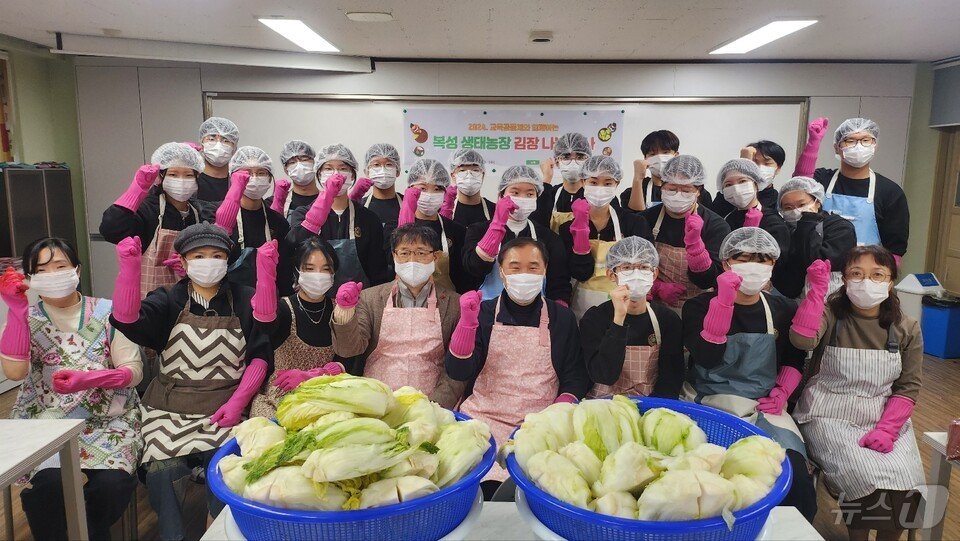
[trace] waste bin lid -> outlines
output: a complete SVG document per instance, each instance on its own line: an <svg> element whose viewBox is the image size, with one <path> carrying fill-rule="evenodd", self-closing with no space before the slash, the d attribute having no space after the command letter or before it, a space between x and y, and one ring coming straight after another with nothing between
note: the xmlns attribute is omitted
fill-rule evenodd
<svg viewBox="0 0 960 541"><path fill-rule="evenodd" d="M956 297L951 295L935 296L937 295L924 295L921 301L923 305L946 308L960 308L960 297Z"/></svg>
<svg viewBox="0 0 960 541"><path fill-rule="evenodd" d="M908 274L900 283L895 286L895 289L900 292L919 294L933 294L942 293L943 289L939 281L933 273Z"/></svg>

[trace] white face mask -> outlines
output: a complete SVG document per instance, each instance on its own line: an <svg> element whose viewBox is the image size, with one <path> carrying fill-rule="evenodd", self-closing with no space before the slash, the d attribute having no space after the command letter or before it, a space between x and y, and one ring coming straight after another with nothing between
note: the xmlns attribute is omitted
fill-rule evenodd
<svg viewBox="0 0 960 541"><path fill-rule="evenodd" d="M748 207L754 199L756 195L756 185L752 182L745 182L729 186L723 188L722 192L725 200L738 209L742 210Z"/></svg>
<svg viewBox="0 0 960 541"><path fill-rule="evenodd" d="M75 268L52 272L37 273L30 276L29 284L29 288L41 296L51 299L59 299L67 297L75 292L80 280L76 267Z"/></svg>
<svg viewBox="0 0 960 541"><path fill-rule="evenodd" d="M311 298L317 299L321 297L332 287L334 280L333 274L324 272L300 272L298 279L298 284L300 288L304 293Z"/></svg>
<svg viewBox="0 0 960 541"><path fill-rule="evenodd" d="M573 160L568 163L561 163L559 168L562 179L566 182L576 182L580 181L580 169L585 161L586 160Z"/></svg>
<svg viewBox="0 0 960 541"><path fill-rule="evenodd" d="M480 192L482 182L482 173L474 171L461 171L455 174L456 184L458 191L466 196L473 196Z"/></svg>
<svg viewBox="0 0 960 541"><path fill-rule="evenodd" d="M394 186L397 178L397 169L392 166L375 166L368 169L370 177L375 187L379 189L388 189Z"/></svg>
<svg viewBox="0 0 960 541"><path fill-rule="evenodd" d="M218 141L209 141L203 143L203 154L207 162L216 167L221 167L227 164L234 152L234 148L231 144Z"/></svg>
<svg viewBox="0 0 960 541"><path fill-rule="evenodd" d="M537 199L534 197L530 197L510 196L511 200L517 205L517 209L510 213L509 219L515 222L524 223L528 220L530 215L536 210L537 204Z"/></svg>
<svg viewBox="0 0 960 541"><path fill-rule="evenodd" d="M800 220L803 212L816 212L815 203L810 204L790 210L784 210L780 212L786 222L791 223L795 223Z"/></svg>
<svg viewBox="0 0 960 541"><path fill-rule="evenodd" d="M858 142L855 146L848 148L842 150L842 161L855 168L859 168L868 164L874 156L876 148L876 145L867 147Z"/></svg>
<svg viewBox="0 0 960 541"><path fill-rule="evenodd" d="M198 185L195 179L185 179L175 178L168 175L163 178L162 185L163 191L173 199L180 202L185 202L192 198L197 193Z"/></svg>
<svg viewBox="0 0 960 541"><path fill-rule="evenodd" d="M221 282L226 275L227 271L227 259L222 259L205 258L201 259L186 260L187 267L186 271L189 278L195 283L203 287L212 287Z"/></svg>
<svg viewBox="0 0 960 541"><path fill-rule="evenodd" d="M428 281L435 271L435 262L431 262L427 264L412 261L410 262L395 264L395 272L400 280L409 287L419 287Z"/></svg>
<svg viewBox="0 0 960 541"><path fill-rule="evenodd" d="M684 213L690 210L698 198L698 192L693 192L689 193L679 191L677 192L661 191L661 200L667 210L676 213Z"/></svg>
<svg viewBox="0 0 960 541"><path fill-rule="evenodd" d="M250 199L257 200L261 199L268 190L272 184L271 176L267 175L259 175L257 176L251 176L244 191L244 195Z"/></svg>
<svg viewBox="0 0 960 541"><path fill-rule="evenodd" d="M637 269L621 271L616 273L618 285L626 285L630 291L630 298L633 300L638 300L645 297L652 287L654 280L654 275L652 270Z"/></svg>
<svg viewBox="0 0 960 541"><path fill-rule="evenodd" d="M287 173L293 183L299 186L306 186L315 181L315 177L312 164L303 162L299 162L287 169Z"/></svg>
<svg viewBox="0 0 960 541"><path fill-rule="evenodd" d="M337 195L340 196L345 195L348 191L352 184L352 172L332 171L321 171L320 176L320 182L321 186L324 186L327 179L328 179L335 174L341 174L345 179L344 183Z"/></svg>
<svg viewBox="0 0 960 541"><path fill-rule="evenodd" d="M746 295L757 295L769 281L773 270L773 266L755 262L734 263L729 268L743 279L738 290Z"/></svg>
<svg viewBox="0 0 960 541"><path fill-rule="evenodd" d="M651 175L659 178L661 175L662 166L675 156L668 154L658 154L646 159L648 165L648 169Z"/></svg>
<svg viewBox="0 0 960 541"><path fill-rule="evenodd" d="M443 192L422 192L417 201L417 210L423 214L429 216L433 216L437 214L443 202L445 195Z"/></svg>
<svg viewBox="0 0 960 541"><path fill-rule="evenodd" d="M775 167L764 165L759 165L758 167L762 178L767 181L770 181L774 179L777 173L777 168Z"/></svg>
<svg viewBox="0 0 960 541"><path fill-rule="evenodd" d="M597 208L603 207L609 204L616 196L617 187L589 186L584 186L584 196L590 205Z"/></svg>
<svg viewBox="0 0 960 541"><path fill-rule="evenodd" d="M520 274L504 275L505 290L510 298L518 304L523 305L529 304L542 292L545 275L521 273Z"/></svg>
<svg viewBox="0 0 960 541"><path fill-rule="evenodd" d="M865 278L862 282L856 282L848 281L846 284L846 293L848 297L855 306L864 310L870 309L879 305L889 297L889 288L890 284L887 282L878 283Z"/></svg>

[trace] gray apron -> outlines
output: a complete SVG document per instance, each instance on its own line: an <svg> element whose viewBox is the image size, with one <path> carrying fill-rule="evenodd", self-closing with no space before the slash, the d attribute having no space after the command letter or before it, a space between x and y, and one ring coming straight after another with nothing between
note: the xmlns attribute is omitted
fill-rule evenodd
<svg viewBox="0 0 960 541"><path fill-rule="evenodd" d="M244 230L242 218L242 212L238 212L236 221L238 238L237 244L240 249L240 254L228 270L228 274L232 282L238 283L252 287L256 286L256 247L246 245L244 235ZM272 239L266 205L261 205L264 216L265 223L264 228L265 242L270 242Z"/></svg>
<svg viewBox="0 0 960 541"><path fill-rule="evenodd" d="M348 203L349 223L348 238L330 240L329 242L338 256L339 264L336 274L336 280L332 291L336 291L346 281L360 281L365 288L370 286L370 282L360 262L356 240L355 213L353 200Z"/></svg>

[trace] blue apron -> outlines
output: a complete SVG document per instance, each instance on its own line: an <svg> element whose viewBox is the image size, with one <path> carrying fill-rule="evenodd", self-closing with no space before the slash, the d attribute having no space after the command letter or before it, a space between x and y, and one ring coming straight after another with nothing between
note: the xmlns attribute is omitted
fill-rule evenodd
<svg viewBox="0 0 960 541"><path fill-rule="evenodd" d="M357 281L362 282L364 288L369 287L370 282L361 264L358 252L356 240L355 215L354 205L351 200L348 205L349 221L348 238L330 240L329 242L337 255L339 264L335 277L335 283L330 291L336 291L345 281Z"/></svg>
<svg viewBox="0 0 960 541"><path fill-rule="evenodd" d="M489 300L498 297L504 290L504 285L500 277L500 269L499 264L495 259L491 272L485 277L480 289L483 300ZM534 240L538 240L534 224L529 220L526 221L530 230L530 237Z"/></svg>
<svg viewBox="0 0 960 541"><path fill-rule="evenodd" d="M868 194L866 198L832 193L840 173L838 169L833 176L827 188L823 205L824 210L840 216L850 221L855 227L858 245L880 245L881 241L873 202L875 194L876 180L876 175L874 171L870 171Z"/></svg>
<svg viewBox="0 0 960 541"><path fill-rule="evenodd" d="M244 236L244 231L242 217L242 212L238 212L236 221L237 233L238 235L237 244L240 249L240 253L228 270L228 273L231 281L251 287L256 287L256 251L258 247L246 246ZM265 226L265 242L270 242L272 239L266 205L261 205L264 214Z"/></svg>
<svg viewBox="0 0 960 541"><path fill-rule="evenodd" d="M806 448L797 426L791 417L784 411L779 416L756 412L757 399L768 396L775 384L778 368L776 342L777 334L773 324L773 319L765 293L761 293L761 301L765 310L767 333L739 333L727 336L726 349L722 361L714 368L706 368L699 364L692 365L688 382L684 383L681 399L717 408L742 418L764 430L776 441L785 448L797 451L806 456Z"/></svg>

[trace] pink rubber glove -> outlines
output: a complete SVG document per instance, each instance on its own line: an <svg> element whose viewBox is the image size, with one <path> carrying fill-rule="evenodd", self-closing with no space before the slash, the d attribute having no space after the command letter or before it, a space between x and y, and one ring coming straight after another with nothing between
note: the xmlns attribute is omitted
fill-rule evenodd
<svg viewBox="0 0 960 541"><path fill-rule="evenodd" d="M780 369L773 388L767 397L763 397L758 400L757 411L773 415L779 415L783 412L789 398L799 385L802 379L802 375L796 368L785 366Z"/></svg>
<svg viewBox="0 0 960 541"><path fill-rule="evenodd" d="M712 263L710 256L705 247L701 234L704 223L703 218L694 212L688 215L685 220L684 233L684 241L687 257L688 269L693 272L703 272L709 269Z"/></svg>
<svg viewBox="0 0 960 541"><path fill-rule="evenodd" d="M285 391L291 391L303 382L313 378L326 375L331 376L337 375L345 372L343 365L338 362L329 362L323 366L306 371L294 369L279 371L273 385Z"/></svg>
<svg viewBox="0 0 960 541"><path fill-rule="evenodd" d="M888 398L881 416L874 429L866 433L859 441L859 446L883 453L888 453L892 451L902 426L909 420L915 406L914 402L908 398L898 395L893 395Z"/></svg>
<svg viewBox="0 0 960 541"><path fill-rule="evenodd" d="M759 227L763 215L762 211L755 207L747 210L745 216L744 220L743 227Z"/></svg>
<svg viewBox="0 0 960 541"><path fill-rule="evenodd" d="M251 300L254 319L263 323L270 323L276 319L277 305L277 266L279 258L278 251L278 241L275 239L260 246L257 250L256 264L257 278L255 292Z"/></svg>
<svg viewBox="0 0 960 541"><path fill-rule="evenodd" d="M372 187L373 183L371 179L364 177L360 177L348 192L348 198L354 201L358 201L363 198L370 188Z"/></svg>
<svg viewBox="0 0 960 541"><path fill-rule="evenodd" d="M29 361L31 335L27 318L29 306L29 302L25 293L28 288L23 274L17 272L12 266L8 266L0 279L0 297L8 308L6 326L0 339L0 353L14 360Z"/></svg>
<svg viewBox="0 0 960 541"><path fill-rule="evenodd" d="M237 216L240 210L240 201L244 191L249 181L249 172L241 169L234 172L230 177L230 186L226 195L217 210L215 224L225 230L229 236L234 232L237 220Z"/></svg>
<svg viewBox="0 0 960 541"><path fill-rule="evenodd" d="M569 305L566 300L559 299L554 302L557 304L564 307L565 308L569 308Z"/></svg>
<svg viewBox="0 0 960 541"><path fill-rule="evenodd" d="M141 302L141 285L140 281L142 250L140 238L135 236L125 238L118 243L116 250L118 258L118 274L115 284L112 312L114 318L121 323L135 323L139 318L139 313Z"/></svg>
<svg viewBox="0 0 960 541"><path fill-rule="evenodd" d="M399 213L398 226L410 224L415 222L417 205L421 192L420 188L412 187L406 190L403 195L402 206Z"/></svg>
<svg viewBox="0 0 960 541"><path fill-rule="evenodd" d="M518 207L511 197L505 196L498 200L495 208L494 215L485 234L477 244L477 248L490 258L496 257L499 251L499 248L505 234L505 225L511 213L517 209Z"/></svg>
<svg viewBox="0 0 960 541"><path fill-rule="evenodd" d="M667 282L657 279L654 283L648 296L650 300L656 298L669 305L674 306L678 306L682 295L686 292L686 288L683 284L672 282Z"/></svg>
<svg viewBox="0 0 960 541"><path fill-rule="evenodd" d="M202 153L203 149L202 145L196 142L186 141L188 142L186 142L181 143L189 146L198 152Z"/></svg>
<svg viewBox="0 0 960 541"><path fill-rule="evenodd" d="M164 260L162 264L171 270L178 278L182 278L186 276L186 272L184 268L179 254L172 252L170 257Z"/></svg>
<svg viewBox="0 0 960 541"><path fill-rule="evenodd" d="M291 186L291 181L284 179L275 180L273 198L271 204L270 209L278 213L283 214L283 212L287 197Z"/></svg>
<svg viewBox="0 0 960 541"><path fill-rule="evenodd" d="M348 281L340 286L336 295L336 305L345 309L353 308L358 304L361 290L363 286L361 282L350 282Z"/></svg>
<svg viewBox="0 0 960 541"><path fill-rule="evenodd" d="M792 321L791 330L804 337L814 338L819 330L824 311L825 297L827 293L830 280L831 264L829 260L816 260L807 268L807 282L809 290L806 296L800 304Z"/></svg>
<svg viewBox="0 0 960 541"><path fill-rule="evenodd" d="M69 394L94 388L111 389L118 389L126 387L132 381L133 375L129 368L123 367L115 369L105 369L89 371L84 371L65 369L56 371L52 377L53 387L56 393Z"/></svg>
<svg viewBox="0 0 960 541"><path fill-rule="evenodd" d="M471 291L462 295L459 300L460 308L460 319L452 335L449 347L450 351L454 356L464 359L471 357L474 351L476 334L479 324L478 318L482 296L481 291Z"/></svg>
<svg viewBox="0 0 960 541"><path fill-rule="evenodd" d="M264 360L257 358L252 360L243 372L239 386L228 401L216 411L210 419L211 424L224 428L235 426L241 421L243 414L253 397L258 391L266 378L268 367Z"/></svg>
<svg viewBox="0 0 960 541"><path fill-rule="evenodd" d="M579 255L585 255L590 253L589 232L589 212L590 204L583 198L575 200L572 204L573 221L571 222L570 231L573 242L573 253Z"/></svg>
<svg viewBox="0 0 960 541"><path fill-rule="evenodd" d="M722 344L726 343L728 333L730 329L734 308L734 303L742 278L732 271L726 271L717 278L717 295L710 300L709 307L703 323L703 329L700 334L705 341L715 344Z"/></svg>
<svg viewBox="0 0 960 541"><path fill-rule="evenodd" d="M321 228L327 219L331 210L333 202L346 180L341 174L334 174L325 181L325 188L314 201L307 213L302 224L305 229L315 234L319 234Z"/></svg>
<svg viewBox="0 0 960 541"><path fill-rule="evenodd" d="M454 207L458 192L455 185L449 185L445 190L445 196L439 214L447 219L452 220L453 218Z"/></svg>
<svg viewBox="0 0 960 541"><path fill-rule="evenodd" d="M554 400L553 404L560 403L567 403L578 404L579 400L573 395L569 393L562 393Z"/></svg>
<svg viewBox="0 0 960 541"><path fill-rule="evenodd" d="M797 160L793 176L801 176L812 177L816 167L816 163L820 145L829 124L828 119L821 117L811 122L808 127L808 139L804 148L800 156Z"/></svg>
<svg viewBox="0 0 960 541"><path fill-rule="evenodd" d="M113 204L127 209L131 211L136 212L140 205L147 195L152 186L158 181L160 169L158 165L147 164L140 167L136 173L134 179L128 188Z"/></svg>

